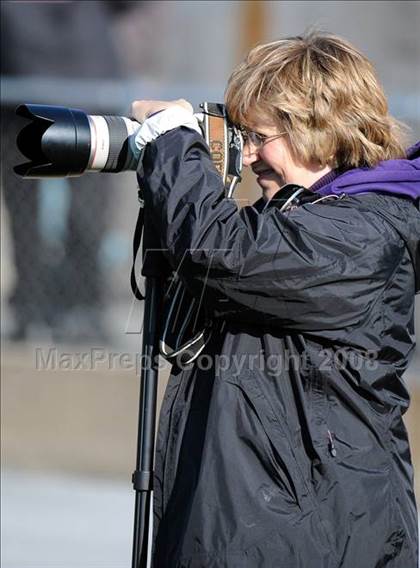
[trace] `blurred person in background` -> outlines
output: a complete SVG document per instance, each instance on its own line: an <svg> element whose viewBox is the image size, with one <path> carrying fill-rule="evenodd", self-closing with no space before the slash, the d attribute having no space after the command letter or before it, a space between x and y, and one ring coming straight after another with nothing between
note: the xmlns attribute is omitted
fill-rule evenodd
<svg viewBox="0 0 420 568"><path fill-rule="evenodd" d="M213 324L213 333L203 352L191 366L174 365L162 406L156 452L154 491L154 567L195 567L370 568L382 566L416 568L418 559L418 531L410 449L403 418L410 400L402 377L414 348L414 294L420 290L420 143L407 151L400 126L389 114L387 102L370 61L348 42L336 36L315 32L255 47L231 76L225 96L230 118L242 128L245 137L244 164L252 168L264 195L255 205L238 209L233 200L225 199L223 186L187 101L134 101L131 114L143 124L137 137L138 147L144 150L138 174L156 240L172 269L177 270L187 289L199 298L204 291L204 306ZM302 197L287 209L285 196L300 188Z"/></svg>
<svg viewBox="0 0 420 568"><path fill-rule="evenodd" d="M16 117L14 112L16 105L4 105L2 109L2 186L5 203L9 214L16 274L15 286L10 299L15 321L11 339L21 340L26 338L31 329L34 334L39 326L53 327L55 339L71 340L106 339L102 319L104 293L106 287L99 260L100 246L105 233L111 206L112 181L109 176L85 175L80 178L70 178L69 207L65 230L63 246L48 244L43 240L40 213L40 180L20 179L11 168L22 160L14 142L23 120ZM36 79L46 78L97 79L115 79L122 76L121 66L113 40L111 27L114 17L130 7L131 2L1 2L1 73L5 76L17 76ZM116 114L110 106L108 114ZM20 102L46 102L33 100ZM94 106L90 111L95 114Z"/></svg>

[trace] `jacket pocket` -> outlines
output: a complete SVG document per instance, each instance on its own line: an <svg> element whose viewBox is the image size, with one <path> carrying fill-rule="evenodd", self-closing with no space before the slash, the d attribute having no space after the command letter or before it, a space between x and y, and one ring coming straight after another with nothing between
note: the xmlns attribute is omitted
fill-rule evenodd
<svg viewBox="0 0 420 568"><path fill-rule="evenodd" d="M326 529L317 504L316 496L309 480L305 476L305 472L302 468L301 459L298 455L299 451L284 419L275 412L272 402L265 395L259 383L260 377L249 371L244 371L241 376L237 385L252 408L259 423L262 427L265 436L266 446L269 450L275 468L280 477L282 486L294 504L302 519L308 514L314 514L318 520L317 527L317 537L332 557L336 557L333 540Z"/></svg>
<svg viewBox="0 0 420 568"><path fill-rule="evenodd" d="M286 433L275 415L273 410L260 388L257 378L250 372L246 371L241 374L240 381L236 385L240 390L245 403L253 416L252 430L246 443L251 444L258 454L264 468L268 471L278 487L286 498L289 505L301 508L301 486L299 480L299 473L294 462L293 452Z"/></svg>

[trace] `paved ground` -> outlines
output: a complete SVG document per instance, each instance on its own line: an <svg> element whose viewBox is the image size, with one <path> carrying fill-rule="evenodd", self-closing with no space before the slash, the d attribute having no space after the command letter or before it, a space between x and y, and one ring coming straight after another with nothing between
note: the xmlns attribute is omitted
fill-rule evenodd
<svg viewBox="0 0 420 568"><path fill-rule="evenodd" d="M134 493L129 484L92 478L47 474L30 474L8 469L2 476L2 547L1 568L128 568L131 564L132 523L134 507Z"/></svg>

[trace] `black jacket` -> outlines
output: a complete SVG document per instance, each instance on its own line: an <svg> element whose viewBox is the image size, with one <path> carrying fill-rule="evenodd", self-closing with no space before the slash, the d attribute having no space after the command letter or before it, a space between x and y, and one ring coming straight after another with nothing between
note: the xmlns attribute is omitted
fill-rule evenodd
<svg viewBox="0 0 420 568"><path fill-rule="evenodd" d="M268 568L414 568L417 564L417 520L409 445L402 417L410 402L402 377L414 346L414 295L420 235L420 214L412 200L372 193L303 206L284 214L271 202L262 212L257 206L238 209L235 203L224 198L221 180L199 135L181 127L160 137L147 148L138 177L156 236L172 269L177 269L192 294L202 296L216 328L200 362L187 369L173 368L162 406L156 453L154 497L155 567Z"/></svg>

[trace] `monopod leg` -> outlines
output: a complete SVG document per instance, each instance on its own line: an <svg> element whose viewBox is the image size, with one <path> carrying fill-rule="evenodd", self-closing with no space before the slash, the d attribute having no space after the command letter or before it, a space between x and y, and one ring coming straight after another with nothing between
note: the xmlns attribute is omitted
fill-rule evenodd
<svg viewBox="0 0 420 568"><path fill-rule="evenodd" d="M158 341L157 330L158 314L162 291L162 279L153 277L147 277L146 282L143 335L141 377L139 411L136 470L133 474L133 487L136 493L132 558L132 568L147 568L148 559L150 514L152 505L152 494L154 447L158 370Z"/></svg>

